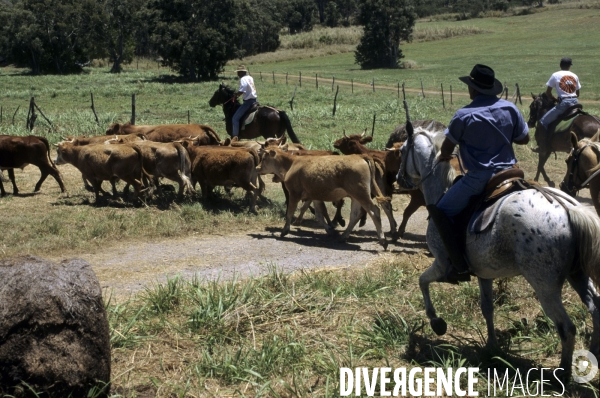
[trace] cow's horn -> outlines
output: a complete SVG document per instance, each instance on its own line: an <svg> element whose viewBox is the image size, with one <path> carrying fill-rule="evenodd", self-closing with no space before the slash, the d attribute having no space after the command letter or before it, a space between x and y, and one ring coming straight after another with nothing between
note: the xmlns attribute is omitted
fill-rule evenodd
<svg viewBox="0 0 600 398"><path fill-rule="evenodd" d="M347 137L346 133L345 132L345 128L343 131L343 136L346 137Z"/></svg>

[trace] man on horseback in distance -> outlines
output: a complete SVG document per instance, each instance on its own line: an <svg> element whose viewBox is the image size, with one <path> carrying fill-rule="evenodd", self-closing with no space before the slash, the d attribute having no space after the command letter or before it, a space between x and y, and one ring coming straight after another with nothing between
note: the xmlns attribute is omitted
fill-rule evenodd
<svg viewBox="0 0 600 398"><path fill-rule="evenodd" d="M437 161L450 161L453 151L458 144L461 159L468 172L448 190L436 205L427 205L429 214L439 232L452 264L446 275L446 281L451 282L466 281L470 280L469 269L461 248L459 233L455 229L451 218L457 215L468 206L471 197L482 194L489 179L501 170L512 168L517 162L512 146L513 142L520 145L525 145L529 142L528 127L522 115L514 104L497 97L503 90L502 84L495 77L494 71L488 66L476 64L468 76L458 78L467 84L470 96L473 101L468 105L458 110L445 131L445 137Z"/></svg>
<svg viewBox="0 0 600 398"><path fill-rule="evenodd" d="M579 91L581 86L577 75L570 71L572 64L571 58L566 57L561 59L560 64L561 70L552 74L550 78L546 84L547 88L545 95L550 99L557 100L557 105L548 111L539 121L544 130L542 132L545 139L538 143L538 150L545 150L549 143L552 132L549 131L550 124L558 118L565 110L578 103ZM559 98L555 99L552 93L554 88Z"/></svg>
<svg viewBox="0 0 600 398"><path fill-rule="evenodd" d="M240 86L238 90L235 94L236 98L243 94L243 103L236 111L232 118L232 137L235 137L239 135L240 125L240 120L243 116L252 106L258 100L253 78L247 74L247 70L244 65L240 65L236 70L237 74L240 79Z"/></svg>

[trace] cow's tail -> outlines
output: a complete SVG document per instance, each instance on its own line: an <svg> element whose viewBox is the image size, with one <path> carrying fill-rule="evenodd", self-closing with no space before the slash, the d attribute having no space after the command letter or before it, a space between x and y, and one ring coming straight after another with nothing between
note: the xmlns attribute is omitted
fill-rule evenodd
<svg viewBox="0 0 600 398"><path fill-rule="evenodd" d="M140 173L138 181L143 187L149 188L153 188L153 176L148 173L145 169L143 165L143 155L141 150L138 146L134 144L135 145L130 145L133 150L138 154L140 170Z"/></svg>
<svg viewBox="0 0 600 398"><path fill-rule="evenodd" d="M178 153L180 162L180 172L182 180L186 190L189 192L194 192L193 186L191 182L191 163L188 152L180 143L174 142L174 145Z"/></svg>
<svg viewBox="0 0 600 398"><path fill-rule="evenodd" d="M371 190L376 193L375 198L378 203L383 203L391 201L391 197L384 196L376 182L376 167L375 162L372 157L364 154L363 158L367 163L369 165L371 181Z"/></svg>
<svg viewBox="0 0 600 398"><path fill-rule="evenodd" d="M47 158L52 167L56 169L56 166L52 159L50 155L50 146L48 140L44 137L36 137L39 139L43 142L46 147Z"/></svg>
<svg viewBox="0 0 600 398"><path fill-rule="evenodd" d="M215 143L212 145L217 145L221 143L221 140L216 131L209 126L205 125L202 125L202 127L205 132L210 138Z"/></svg>
<svg viewBox="0 0 600 398"><path fill-rule="evenodd" d="M296 135L291 125L290 119L289 118L286 112L281 110L280 109L279 114L282 120L284 121L288 135L294 144L295 143L301 143L297 136Z"/></svg>

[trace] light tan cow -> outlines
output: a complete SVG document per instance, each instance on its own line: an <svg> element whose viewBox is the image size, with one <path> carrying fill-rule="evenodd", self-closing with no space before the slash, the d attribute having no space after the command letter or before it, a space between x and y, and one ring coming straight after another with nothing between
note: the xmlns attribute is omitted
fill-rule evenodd
<svg viewBox="0 0 600 398"><path fill-rule="evenodd" d="M95 144L82 146L78 146L68 142L62 142L57 145L57 153L56 164L60 165L69 163L76 167L82 174L82 177L90 182L94 189L96 202L99 198L101 184L103 180L114 181L120 179L133 186L135 191L135 198L138 199L142 188L142 179L144 174L141 151L138 147L130 145L115 145Z"/></svg>
<svg viewBox="0 0 600 398"><path fill-rule="evenodd" d="M178 196L179 200L183 199L184 191L193 192L193 187L191 183L191 163L188 152L179 142L166 143L147 141L141 141L133 143L124 143L127 145L134 145L140 149L143 157L143 166L145 171L149 174L153 176L154 184L160 189L158 178L166 178L179 184ZM113 144L124 144L118 140L110 142ZM124 188L127 192L128 187Z"/></svg>
<svg viewBox="0 0 600 398"><path fill-rule="evenodd" d="M373 159L368 156L361 155L337 156L294 156L281 149L266 149L257 168L260 174L274 174L284 181L285 185L289 192L289 201L287 209L286 222L280 237L288 234L294 213L300 200L313 200L318 216L317 218L329 233L333 233L334 229L325 223L322 216L324 209L324 201L337 201L348 196L352 199L351 212L351 217L342 238L347 239L354 226L359 219L362 207L373 220L375 225L380 244L386 249L387 243L382 231L379 207L372 202L372 191L379 203L386 202L390 199L383 196L375 181L375 165Z"/></svg>

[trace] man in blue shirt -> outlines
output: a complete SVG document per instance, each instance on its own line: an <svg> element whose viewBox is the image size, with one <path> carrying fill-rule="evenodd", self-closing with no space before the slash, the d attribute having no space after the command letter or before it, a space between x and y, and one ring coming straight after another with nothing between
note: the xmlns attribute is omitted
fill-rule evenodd
<svg viewBox="0 0 600 398"><path fill-rule="evenodd" d="M447 272L446 279L450 282L470 280L468 266L460 249L460 238L454 228L451 218L459 214L468 204L471 197L481 194L490 178L499 171L512 167L517 162L512 146L512 142L523 146L529 142L528 128L524 118L514 104L497 97L503 90L502 84L495 77L494 71L488 66L477 64L468 76L458 78L467 85L472 102L456 112L445 132L445 138L437 161L450 161L455 145L459 145L459 153L465 167L468 171L465 176L452 186L436 205L428 205L427 209L441 236L453 267Z"/></svg>

